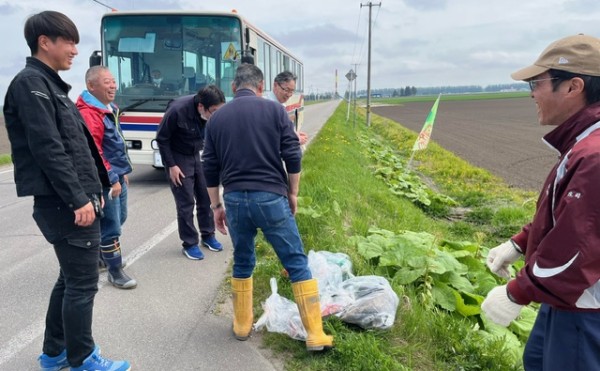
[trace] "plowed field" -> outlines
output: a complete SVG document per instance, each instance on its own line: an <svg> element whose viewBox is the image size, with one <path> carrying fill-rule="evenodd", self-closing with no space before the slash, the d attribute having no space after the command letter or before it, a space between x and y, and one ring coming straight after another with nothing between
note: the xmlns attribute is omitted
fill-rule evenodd
<svg viewBox="0 0 600 371"><path fill-rule="evenodd" d="M556 161L558 155L540 139L554 127L543 127L538 124L535 104L531 98L523 98L462 101L444 101L443 96L439 105L431 139L443 147L476 166L483 168L504 179L511 186L536 191L540 189L546 176ZM434 102L414 102L396 106L381 106L372 108L373 113L390 119L416 132L420 131Z"/></svg>

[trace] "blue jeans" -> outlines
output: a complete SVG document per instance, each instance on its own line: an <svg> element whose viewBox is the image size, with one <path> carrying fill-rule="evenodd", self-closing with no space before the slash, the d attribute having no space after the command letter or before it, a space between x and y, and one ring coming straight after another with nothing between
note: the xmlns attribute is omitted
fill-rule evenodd
<svg viewBox="0 0 600 371"><path fill-rule="evenodd" d="M108 194L112 188L104 187L103 191L104 203L104 209L103 207L104 216L101 220L101 244L111 244L114 240L118 240L121 234L121 227L127 219L127 194L128 188L123 176L118 177L122 188L120 195L111 199L108 198Z"/></svg>
<svg viewBox="0 0 600 371"><path fill-rule="evenodd" d="M524 350L523 363L526 371L577 371L600 370L600 312L586 312L566 311L553 308L546 304L542 304Z"/></svg>
<svg viewBox="0 0 600 371"><path fill-rule="evenodd" d="M253 191L237 191L224 194L227 221L234 249L233 256L233 278L247 278L251 276L256 263L255 246L255 238L259 227L268 241L272 245L280 261L289 274L291 282L303 281L313 278L308 267L308 262L294 217L291 212L287 198L276 193Z"/></svg>
<svg viewBox="0 0 600 371"><path fill-rule="evenodd" d="M93 350L95 346L92 334L92 320L94 297L98 290L98 260L100 236L100 223L98 219L89 227L77 227L74 223L74 212L57 197L35 197L34 202L34 209L33 216L40 230L49 243L53 244L60 268L59 275L51 294L46 317L46 325L43 344L43 352L50 356L56 356L66 349L69 362L74 367L80 366L83 361Z"/></svg>

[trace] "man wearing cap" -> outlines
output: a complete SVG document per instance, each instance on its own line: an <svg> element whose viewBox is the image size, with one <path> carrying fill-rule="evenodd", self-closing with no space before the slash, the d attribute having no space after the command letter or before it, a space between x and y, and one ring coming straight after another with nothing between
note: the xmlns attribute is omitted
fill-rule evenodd
<svg viewBox="0 0 600 371"><path fill-rule="evenodd" d="M576 35L561 39L549 45L534 64L512 74L512 79L528 81L536 104L539 124L557 126L542 139L559 153L558 161L546 179L538 200L534 219L508 241L492 249L488 254L487 263L492 272L509 280L507 284L491 290L482 305L482 310L489 319L498 324L508 326L519 314L523 306L533 302L542 303L524 352L523 359L525 370L600 370L600 129L600 39L585 35ZM525 261L523 268L511 279L511 266L523 254Z"/></svg>

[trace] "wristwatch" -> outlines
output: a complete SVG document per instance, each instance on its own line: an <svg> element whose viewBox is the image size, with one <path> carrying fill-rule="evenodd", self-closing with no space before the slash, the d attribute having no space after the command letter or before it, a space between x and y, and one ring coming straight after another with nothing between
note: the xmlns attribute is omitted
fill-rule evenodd
<svg viewBox="0 0 600 371"><path fill-rule="evenodd" d="M218 202L220 203L217 203L217 204L213 206L214 205L210 205L210 209L213 210L215 210L221 208L223 206L222 203Z"/></svg>

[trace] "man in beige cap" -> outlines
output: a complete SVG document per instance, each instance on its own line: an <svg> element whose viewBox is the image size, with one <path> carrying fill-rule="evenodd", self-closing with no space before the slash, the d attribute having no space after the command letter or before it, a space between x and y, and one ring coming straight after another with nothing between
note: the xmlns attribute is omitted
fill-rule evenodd
<svg viewBox="0 0 600 371"><path fill-rule="evenodd" d="M540 194L534 219L508 241L489 251L487 263L491 271L509 280L507 284L491 290L482 305L482 310L489 320L507 327L519 314L523 306L533 302L542 303L524 352L523 359L525 370L600 370L600 129L600 39L583 34L560 39L546 48L534 64L512 74L513 79L527 81L536 104L539 124L556 126L543 140L559 153L559 159L547 178ZM523 254L525 259L524 267L511 279L512 265Z"/></svg>

